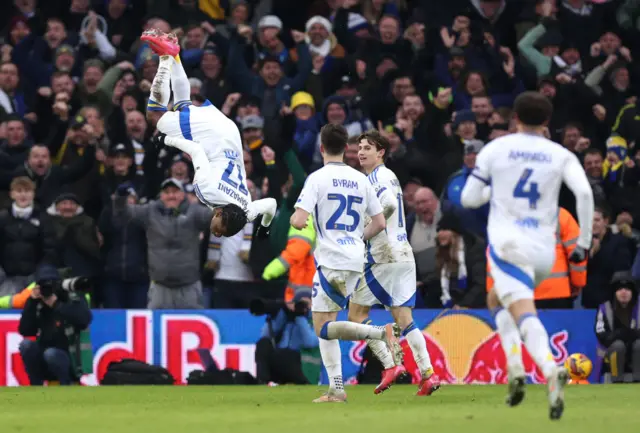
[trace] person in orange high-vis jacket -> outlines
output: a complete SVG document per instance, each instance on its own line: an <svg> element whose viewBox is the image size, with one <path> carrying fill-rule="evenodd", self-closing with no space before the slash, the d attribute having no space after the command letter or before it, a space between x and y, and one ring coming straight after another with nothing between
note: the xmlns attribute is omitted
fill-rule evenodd
<svg viewBox="0 0 640 433"><path fill-rule="evenodd" d="M27 286L27 287L17 294L0 297L0 309L23 309L26 303L30 296L33 289L37 283L33 282Z"/></svg>
<svg viewBox="0 0 640 433"><path fill-rule="evenodd" d="M268 281L284 275L288 270L289 274L288 282L284 298L285 302L293 302L296 293L302 291L311 293L313 284L313 279L316 269L313 255L313 251L315 246L316 234L313 223L312 216L310 215L307 222L307 227L299 230L291 226L289 230L287 246L278 257L266 266L263 272L262 278Z"/></svg>
<svg viewBox="0 0 640 433"><path fill-rule="evenodd" d="M566 209L560 208L559 212L556 249L556 259L550 275L536 287L534 294L536 309L572 309L575 297L586 284L587 276L587 260L578 264L570 263L568 259L575 247L580 230L578 223ZM493 288L493 281L490 275L489 263L487 265L487 293Z"/></svg>

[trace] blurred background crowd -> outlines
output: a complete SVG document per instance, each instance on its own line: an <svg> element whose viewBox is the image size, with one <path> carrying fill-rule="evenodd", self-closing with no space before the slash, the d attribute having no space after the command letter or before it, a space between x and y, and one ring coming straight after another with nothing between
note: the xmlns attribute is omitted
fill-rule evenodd
<svg viewBox="0 0 640 433"><path fill-rule="evenodd" d="M289 217L306 176L321 165L319 130L326 123L343 124L353 138L370 127L380 130L391 143L387 163L403 185L408 236L417 260L418 307L483 308L488 283L485 260L487 209L465 210L460 206L460 193L484 143L515 130L511 110L515 96L526 89L539 91L552 100L555 109L546 134L578 155L590 180L597 203L589 261L578 267L567 262L578 232L573 194L563 187L556 262L552 275L535 294L539 305L548 308L596 308L613 297L620 284L610 284L614 272L630 272L630 281L639 279L640 175L640 113L637 107L640 49L640 0L296 0L7 0L0 19L0 223L0 296L13 296L29 284L40 266L50 264L93 279L92 306L110 308L147 308L150 283L177 290L192 289L197 298L175 296L170 306L155 302L154 307L247 308L255 298L297 300L309 296L314 269L312 255L315 238L312 227L299 232L289 227ZM207 209L198 202L191 185L193 168L188 158L171 148L156 152L150 140L155 131L145 119L145 108L159 58L137 38L149 27L179 35L182 62L190 78L192 101L196 106L208 99L237 123L242 135L248 187L253 198L275 197L280 205L269 240L255 239L253 223L232 238L216 238L208 233ZM128 184L128 201L138 212L123 212L113 199L117 187ZM350 139L344 162L359 170L358 143Z"/></svg>

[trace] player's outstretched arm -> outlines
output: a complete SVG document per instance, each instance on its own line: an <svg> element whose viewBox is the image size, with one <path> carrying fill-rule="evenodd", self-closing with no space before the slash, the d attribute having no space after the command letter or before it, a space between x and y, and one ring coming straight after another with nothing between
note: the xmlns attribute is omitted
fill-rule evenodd
<svg viewBox="0 0 640 433"><path fill-rule="evenodd" d="M461 204L467 208L477 208L482 206L490 200L491 196L491 187L485 183L485 181L471 175L467 180L461 195Z"/></svg>
<svg viewBox="0 0 640 433"><path fill-rule="evenodd" d="M377 235L379 233L386 228L386 221L384 213L379 213L371 217L371 222L365 227L364 231L363 240L366 241Z"/></svg>
<svg viewBox="0 0 640 433"><path fill-rule="evenodd" d="M290 219L290 225L299 230L304 229L307 225L307 221L310 213L299 207L298 206L293 214Z"/></svg>
<svg viewBox="0 0 640 433"><path fill-rule="evenodd" d="M565 166L563 173L563 179L565 183L573 193L576 199L576 208L580 230L580 234L578 238L577 245L586 250L590 249L592 238L592 229L594 210L594 202L592 189L584 171L575 155L571 154L569 161Z"/></svg>
<svg viewBox="0 0 640 433"><path fill-rule="evenodd" d="M162 140L162 144L174 147L188 154L191 159L196 172L203 170L205 173L199 173L199 176L210 176L206 173L210 171L210 164L202 145L193 141L178 137L161 134L155 139Z"/></svg>
<svg viewBox="0 0 640 433"><path fill-rule="evenodd" d="M385 219L389 219L393 215L397 208L398 204L398 200L394 197L393 197L391 193L388 189L383 187L382 189L378 189L376 194L379 196L379 200L383 210L383 214Z"/></svg>
<svg viewBox="0 0 640 433"><path fill-rule="evenodd" d="M271 198L260 199L249 204L248 209L248 218L251 222L259 215L263 215L261 222L262 226L269 227L276 213L277 203L275 199Z"/></svg>

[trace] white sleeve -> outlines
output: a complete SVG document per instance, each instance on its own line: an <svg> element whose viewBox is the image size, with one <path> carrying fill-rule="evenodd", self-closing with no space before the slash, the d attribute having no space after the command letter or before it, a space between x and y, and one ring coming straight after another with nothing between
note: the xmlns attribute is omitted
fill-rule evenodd
<svg viewBox="0 0 640 433"><path fill-rule="evenodd" d="M374 189L382 207L386 220L396 211L398 204L397 198L393 196L391 190L383 184L377 183L373 185Z"/></svg>
<svg viewBox="0 0 640 433"><path fill-rule="evenodd" d="M313 211L317 203L317 188L314 181L312 177L308 177L306 181L295 205L294 206L295 208L299 208L311 214Z"/></svg>
<svg viewBox="0 0 640 433"><path fill-rule="evenodd" d="M109 60L113 59L116 55L116 50L110 43L107 37L100 31L96 30L94 36L96 40L96 44L100 53L100 57L105 60Z"/></svg>
<svg viewBox="0 0 640 433"><path fill-rule="evenodd" d="M570 154L563 171L563 180L568 187L573 193L576 199L576 208L580 230L580 234L578 238L577 244L586 249L590 248L592 240L592 230L594 210L594 202L592 190L586 175L575 154Z"/></svg>
<svg viewBox="0 0 640 433"><path fill-rule="evenodd" d="M491 196L491 190L490 183L491 179L490 172L490 162L489 148L481 150L476 159L476 165L467 180L461 194L461 204L467 208L476 208L481 206L488 202Z"/></svg>
<svg viewBox="0 0 640 433"><path fill-rule="evenodd" d="M248 207L247 217L249 221L254 221L258 215L264 215L261 222L262 226L267 227L270 225L276 212L277 207L277 203L275 199L271 198L266 198L260 200L254 201L249 204Z"/></svg>
<svg viewBox="0 0 640 433"><path fill-rule="evenodd" d="M366 191L366 197L367 203L366 212L368 216L372 217L379 214L383 212L383 209L372 185L367 181L365 185Z"/></svg>

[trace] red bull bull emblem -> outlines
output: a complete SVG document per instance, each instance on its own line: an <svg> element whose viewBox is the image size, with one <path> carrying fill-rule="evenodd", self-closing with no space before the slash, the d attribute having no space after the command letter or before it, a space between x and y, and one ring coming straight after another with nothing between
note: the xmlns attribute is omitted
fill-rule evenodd
<svg viewBox="0 0 640 433"><path fill-rule="evenodd" d="M506 384L508 379L505 356L499 336L492 327L480 318L464 313L455 312L435 320L429 324L423 332L434 370L445 384ZM553 334L549 340L556 364L562 364L569 354L566 346L568 339L568 332L563 330ZM524 346L522 346L522 355L525 371L531 383L545 383L545 379ZM413 383L418 383L420 379L420 372L413 358L411 350L405 339L401 344L405 353L404 361L407 371L411 374Z"/></svg>

